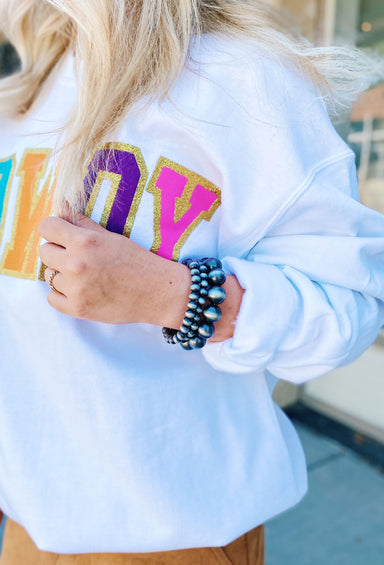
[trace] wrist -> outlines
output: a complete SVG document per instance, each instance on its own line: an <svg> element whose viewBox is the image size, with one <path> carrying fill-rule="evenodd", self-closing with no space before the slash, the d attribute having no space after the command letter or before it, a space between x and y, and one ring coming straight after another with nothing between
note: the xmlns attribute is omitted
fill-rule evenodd
<svg viewBox="0 0 384 565"><path fill-rule="evenodd" d="M150 274L147 278L140 313L140 322L161 326L166 326L177 329L181 324L187 307L190 285L190 277L189 270L186 266L150 253L149 270Z"/></svg>

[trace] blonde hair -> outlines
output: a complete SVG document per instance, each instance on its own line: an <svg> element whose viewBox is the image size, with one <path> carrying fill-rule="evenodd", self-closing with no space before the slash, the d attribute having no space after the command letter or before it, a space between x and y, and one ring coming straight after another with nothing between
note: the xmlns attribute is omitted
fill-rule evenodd
<svg viewBox="0 0 384 565"><path fill-rule="evenodd" d="M330 113L335 115L350 104L357 94L367 87L372 78L372 60L358 50L342 48L315 48L302 38L285 29L275 12L265 4L254 0L80 0L0 0L0 20L3 34L15 45L21 60L21 68L19 72L0 81L0 115L23 116L31 109L66 52L74 50L76 63L82 62L81 79L78 85L78 98L69 121L65 126L61 160L61 171L56 192L56 204L63 202L67 195L69 186L76 187L77 200L74 206L79 209L85 204L82 179L85 164L95 150L139 101L166 97L188 60L191 39L206 33L254 39L261 48L265 48L279 58L287 58L309 75L318 86L328 104ZM376 64L375 73L384 75L383 68Z"/></svg>

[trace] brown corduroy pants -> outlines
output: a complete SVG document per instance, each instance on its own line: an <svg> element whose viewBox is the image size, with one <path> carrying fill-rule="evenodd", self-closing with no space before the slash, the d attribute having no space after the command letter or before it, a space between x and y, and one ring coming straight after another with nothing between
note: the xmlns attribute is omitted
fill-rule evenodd
<svg viewBox="0 0 384 565"><path fill-rule="evenodd" d="M0 559L0 565L264 565L264 527L260 526L237 539L227 546L220 548L215 547L153 553L103 554L85 554L63 555L40 551L33 542L25 530L19 524L7 519L3 543L3 547Z"/></svg>

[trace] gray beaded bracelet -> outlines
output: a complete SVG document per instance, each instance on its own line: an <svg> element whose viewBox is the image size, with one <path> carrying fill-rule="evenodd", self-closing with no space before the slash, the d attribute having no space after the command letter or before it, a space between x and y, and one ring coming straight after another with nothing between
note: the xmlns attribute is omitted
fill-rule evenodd
<svg viewBox="0 0 384 565"><path fill-rule="evenodd" d="M227 295L222 287L226 279L220 260L213 258L208 258L200 260L187 259L181 262L189 267L191 275L191 283L188 306L182 324L179 330L168 328L163 328L162 330L165 340L171 344L179 344L186 350L199 349L205 346L207 339L213 336L215 330L214 325L221 317L221 310L218 305L222 303Z"/></svg>

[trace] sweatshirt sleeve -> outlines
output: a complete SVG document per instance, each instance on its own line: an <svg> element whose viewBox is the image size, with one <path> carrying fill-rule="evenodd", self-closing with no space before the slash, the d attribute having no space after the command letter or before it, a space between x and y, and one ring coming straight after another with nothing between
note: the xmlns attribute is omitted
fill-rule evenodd
<svg viewBox="0 0 384 565"><path fill-rule="evenodd" d="M245 290L233 337L225 342L208 344L204 351L205 359L217 370L239 373L268 370L278 378L299 384L356 359L374 340L384 320L384 216L356 201L357 187L353 155L346 154L332 164L324 165L272 226L244 257L223 256L223 264L226 272L235 275Z"/></svg>

